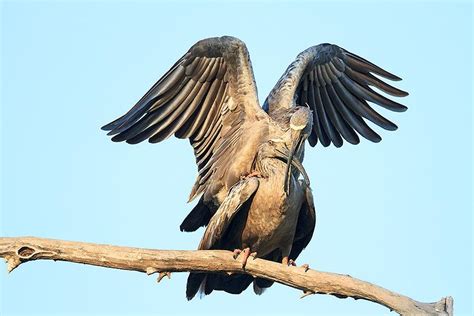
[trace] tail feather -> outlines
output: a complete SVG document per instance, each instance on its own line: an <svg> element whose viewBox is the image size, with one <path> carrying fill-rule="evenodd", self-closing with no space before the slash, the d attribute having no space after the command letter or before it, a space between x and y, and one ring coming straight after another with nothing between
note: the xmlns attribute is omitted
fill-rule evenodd
<svg viewBox="0 0 474 316"><path fill-rule="evenodd" d="M261 278L257 278L256 277L255 282L260 288L266 288L271 287L274 283L274 281L266 279Z"/></svg>
<svg viewBox="0 0 474 316"><path fill-rule="evenodd" d="M201 273L190 273L187 280L186 295L186 299L191 300L197 294L206 278L207 274Z"/></svg>
<svg viewBox="0 0 474 316"><path fill-rule="evenodd" d="M238 274L230 275L218 274L190 273L187 281L186 296L188 300L192 300L198 292L206 295L210 294L213 290L224 291L231 294L240 294L255 280L251 275Z"/></svg>
<svg viewBox="0 0 474 316"><path fill-rule="evenodd" d="M208 224L213 214L211 210L204 202L202 197L196 205L186 217L180 226L180 230L183 231L190 232L195 231L199 228Z"/></svg>
<svg viewBox="0 0 474 316"><path fill-rule="evenodd" d="M254 279L252 276L243 274L235 274L231 275L217 275L217 280L213 285L215 290L219 290L224 291L231 294L239 294L243 292L251 284Z"/></svg>

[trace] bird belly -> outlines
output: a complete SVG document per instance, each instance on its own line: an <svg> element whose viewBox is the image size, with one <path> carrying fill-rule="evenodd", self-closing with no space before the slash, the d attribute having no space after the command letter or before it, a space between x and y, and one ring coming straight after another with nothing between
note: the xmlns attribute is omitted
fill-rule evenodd
<svg viewBox="0 0 474 316"><path fill-rule="evenodd" d="M303 191L297 180L292 175L290 187L290 194L287 196L284 191L284 170L266 178L261 178L259 187L252 201L249 209L246 223L242 232L242 240L243 248L248 247L254 252L257 252L257 257L263 257L276 249L280 249L283 255L288 255L291 250L292 245L299 213L303 199Z"/></svg>

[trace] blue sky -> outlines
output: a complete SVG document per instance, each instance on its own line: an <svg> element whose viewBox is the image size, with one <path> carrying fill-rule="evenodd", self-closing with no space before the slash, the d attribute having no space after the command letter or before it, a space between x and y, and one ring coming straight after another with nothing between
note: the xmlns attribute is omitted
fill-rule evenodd
<svg viewBox="0 0 474 316"><path fill-rule="evenodd" d="M381 111L400 126L398 132L379 131L384 140L377 145L364 140L359 146L345 146L341 149L317 147L308 151L304 162L312 181L318 218L315 235L299 261L320 270L349 274L425 302L435 301L446 295L454 295L456 315L472 315L472 2L278 2L120 2L45 2L6 1L2 3L1 112L1 236L27 235L130 246L169 249L195 249L203 232L181 233L177 227L192 206L185 203L197 172L189 143L173 139L157 145L145 143L134 146L112 143L98 128L128 110L169 67L197 40L210 36L233 35L245 41L250 52L261 102L294 57L309 46L324 42L332 42L362 56L405 79L397 85L411 94L402 101L410 108L405 114ZM3 268L0 274L0 315L92 315L221 314L222 309L229 315L247 313L308 315L391 315L387 309L368 302L319 295L300 300L298 291L277 284L260 297L249 291L239 297L221 293L187 302L184 295L186 274L176 274L161 284L142 274L57 262L38 262L24 265L9 276Z"/></svg>

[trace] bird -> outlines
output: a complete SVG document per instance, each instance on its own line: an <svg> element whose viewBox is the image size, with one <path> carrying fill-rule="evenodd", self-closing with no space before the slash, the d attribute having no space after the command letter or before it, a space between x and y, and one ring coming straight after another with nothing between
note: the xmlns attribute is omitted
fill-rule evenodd
<svg viewBox="0 0 474 316"><path fill-rule="evenodd" d="M234 258L239 258L244 269L249 256L265 259L291 266L313 237L316 223L316 212L309 178L302 164L307 142L311 148L317 145L341 147L343 143L358 144L361 136L377 144L382 138L368 124L374 124L386 130L393 131L397 129L396 125L383 116L368 103L396 112L404 112L407 107L384 96L380 91L395 97L405 97L408 93L390 85L381 78L397 82L400 78L365 59L334 44L325 43L310 47L299 54L282 75L261 106L258 100L257 89L249 54L244 42L230 35L203 39L194 44L147 92L128 112L102 127L114 141L135 144L147 140L151 143L158 143L172 136L189 140L194 152L198 173L188 200L200 199L180 225L180 231L190 232L206 226L198 250L221 249L233 251ZM190 273L187 281L186 296L189 301L198 293L205 296L215 290L238 294L253 284L254 293L260 294L274 282L246 274Z"/></svg>

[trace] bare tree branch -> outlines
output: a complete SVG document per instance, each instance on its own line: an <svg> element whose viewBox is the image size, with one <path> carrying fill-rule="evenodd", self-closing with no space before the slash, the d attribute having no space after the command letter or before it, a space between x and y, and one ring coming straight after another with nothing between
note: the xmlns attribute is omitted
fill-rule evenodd
<svg viewBox="0 0 474 316"><path fill-rule="evenodd" d="M204 272L239 273L246 273L256 277L267 278L303 291L303 297L312 294L328 294L343 298L349 297L367 300L380 304L402 315L453 315L453 297L446 297L434 303L422 303L405 296L395 293L373 284L346 275L308 270L304 268L288 267L281 264L260 259L249 260L244 271L239 261L234 260L231 252L222 250L200 251L155 250L151 249L135 248L30 237L20 237L16 238L2 237L0 241L0 256L6 260L8 271L12 271L22 263L35 260L58 260L126 270L131 270L151 274L159 272L181 272L185 271Z"/></svg>

